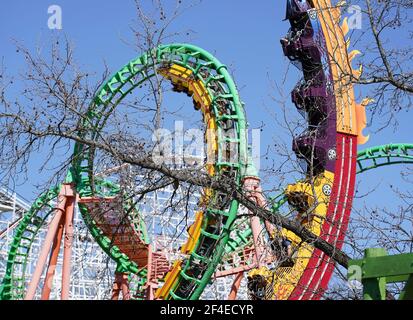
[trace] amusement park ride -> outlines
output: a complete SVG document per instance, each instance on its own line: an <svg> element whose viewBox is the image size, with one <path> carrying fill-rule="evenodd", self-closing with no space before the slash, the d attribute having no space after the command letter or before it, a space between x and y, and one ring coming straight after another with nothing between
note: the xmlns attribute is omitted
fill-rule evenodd
<svg viewBox="0 0 413 320"><path fill-rule="evenodd" d="M171 240L171 232L160 232L154 225L165 225L166 220L156 211L170 190L161 191L143 204L136 204L122 193L121 187L106 177L97 177L94 160L95 150L78 142L75 147L72 166L63 184L46 192L29 207L26 202L18 201L5 191L0 191L0 210L13 212L13 219L0 232L1 241L7 238L8 255L3 267L4 276L0 289L0 299L63 298L85 298L88 294L78 295L73 291L81 279L71 269L78 269L80 246L92 257L99 257L99 262L89 265L89 287L83 286L83 293L88 290L97 298L104 297L96 292L99 288L116 299L170 299L178 300L211 299L309 300L322 298L335 267L334 261L322 251L303 241L291 231L272 226L256 217L242 214L246 209L228 194L207 188L193 198L194 214L188 220L191 224L185 237ZM83 122L82 138L94 140L98 139L97 131L105 125L108 109L119 107L124 97L157 74L171 82L175 90L191 96L196 109L202 113L205 128L214 130L215 135L206 135L206 142L215 159L214 164L207 164L205 169L212 178L224 177L233 181L256 205L278 212L286 203L296 211L296 218L314 234L337 248L342 249L350 217L357 174L386 165L413 162L413 145L391 144L357 152L357 147L369 140L361 134L366 124L365 108L369 100L356 103L352 82L360 76L363 69L353 70L350 63L359 51L348 51L350 43L346 38L349 28L347 20L341 18L341 4L333 5L330 0L287 0L287 18L292 26L281 42L284 54L302 70L304 78L292 91L292 101L308 121L308 129L292 142L297 158L307 162L306 176L300 181L286 187L284 193L272 200L266 199L260 187L260 180L248 155L246 115L236 86L226 67L208 52L192 45L184 44L162 45L129 62L102 86ZM268 244L281 238L289 261L280 261ZM103 265L115 274L113 286L108 286L99 272ZM403 268L403 279L412 285L412 269ZM78 237L76 229L86 226L91 236ZM60 291L53 291L53 279L58 276L61 281ZM177 216L167 222L173 228L183 217ZM412 295L411 289L407 288L406 298ZM387 277L384 270L378 277Z"/></svg>

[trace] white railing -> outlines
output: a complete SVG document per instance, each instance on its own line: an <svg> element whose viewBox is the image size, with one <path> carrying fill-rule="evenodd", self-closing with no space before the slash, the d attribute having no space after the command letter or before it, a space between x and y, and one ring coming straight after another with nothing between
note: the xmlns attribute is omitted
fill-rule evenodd
<svg viewBox="0 0 413 320"><path fill-rule="evenodd" d="M0 187L0 200L1 202L0 207L3 203L4 208L10 208L10 211L18 210L27 211L30 209L30 203L22 197L16 193L11 191L4 187ZM8 207L7 204L11 204Z"/></svg>

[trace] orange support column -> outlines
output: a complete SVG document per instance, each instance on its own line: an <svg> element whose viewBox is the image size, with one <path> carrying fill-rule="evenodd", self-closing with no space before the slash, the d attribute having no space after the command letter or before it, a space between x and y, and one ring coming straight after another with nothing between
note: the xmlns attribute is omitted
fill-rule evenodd
<svg viewBox="0 0 413 320"><path fill-rule="evenodd" d="M45 279L44 282L41 299L44 300L49 300L54 278L57 261L60 250L62 237L64 228L64 220L65 216L62 215L55 238L53 242L52 250L49 261Z"/></svg>
<svg viewBox="0 0 413 320"><path fill-rule="evenodd" d="M130 300L130 292L129 288L128 275L127 273L119 272L115 272L115 278L112 289L112 295L111 300L119 300L120 293L122 290L123 300Z"/></svg>
<svg viewBox="0 0 413 320"><path fill-rule="evenodd" d="M69 300L70 286L71 263L72 257L73 232L73 225L75 202L75 198L72 187L70 185L66 185L67 189L66 188L68 199L65 212L65 231L63 260L62 275L62 281L61 300Z"/></svg>

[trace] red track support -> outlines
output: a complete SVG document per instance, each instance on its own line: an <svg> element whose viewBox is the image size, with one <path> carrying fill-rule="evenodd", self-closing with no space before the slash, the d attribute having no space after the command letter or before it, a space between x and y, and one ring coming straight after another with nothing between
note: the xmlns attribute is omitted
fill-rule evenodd
<svg viewBox="0 0 413 320"><path fill-rule="evenodd" d="M264 229L261 225L260 220L257 216L252 216L250 220L253 237L255 251L256 257L256 263L258 268L264 266L266 258L266 253L265 242L263 236ZM265 208L266 206L266 201L262 193L262 190L260 184L260 179L257 177L249 176L244 179L243 184L247 196L250 200L255 202L259 206Z"/></svg>

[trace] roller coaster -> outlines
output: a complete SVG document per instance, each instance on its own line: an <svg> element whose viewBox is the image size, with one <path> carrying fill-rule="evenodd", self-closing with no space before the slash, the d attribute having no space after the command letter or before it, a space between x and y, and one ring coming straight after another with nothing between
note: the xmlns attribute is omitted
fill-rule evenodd
<svg viewBox="0 0 413 320"><path fill-rule="evenodd" d="M342 249L350 217L357 175L384 166L413 162L413 144L389 144L357 152L357 147L369 139L362 134L366 124L365 108L371 100L356 101L352 82L362 75L362 68L354 70L350 64L359 51L348 51L351 42L345 38L350 30L346 19L341 17L341 3L333 5L330 0L287 0L287 19L292 27L280 42L285 56L303 72L303 78L291 92L292 102L309 123L307 129L293 141L292 148L298 160L305 162L305 175L301 180L286 186L283 193L271 199L265 196L249 153L246 116L238 90L226 66L207 51L190 44L172 44L159 46L130 61L110 78L100 89L82 120L78 141L99 141L100 134L115 108L120 108L125 97L155 77L161 77L172 84L175 91L184 93L192 98L196 110L201 112L205 130L214 134L205 134L205 142L214 163L205 165L205 172L214 180L227 179L259 206L276 213L284 206L292 207L299 224L338 249ZM93 239L117 265L111 299L138 299L195 300L200 298L210 284L220 278L233 276L233 283L227 299L236 299L245 274L248 297L255 300L322 300L335 267L333 259L289 230L272 225L255 216L250 217L240 214L244 207L228 193L205 187L200 194L186 237L175 256L157 249L155 236L150 235L139 205L112 179L97 174L96 149L77 141L74 148L73 161L64 183L45 192L29 207L22 207L23 212L13 226L13 237L10 245L5 273L0 289L0 299L34 299L40 289L40 299L49 299L59 252L63 242L63 254L61 299L69 299L72 261L73 219L76 205ZM48 227L41 251L37 255L36 269L29 275L26 271L33 244L41 229ZM132 281L135 289L131 292Z"/></svg>

